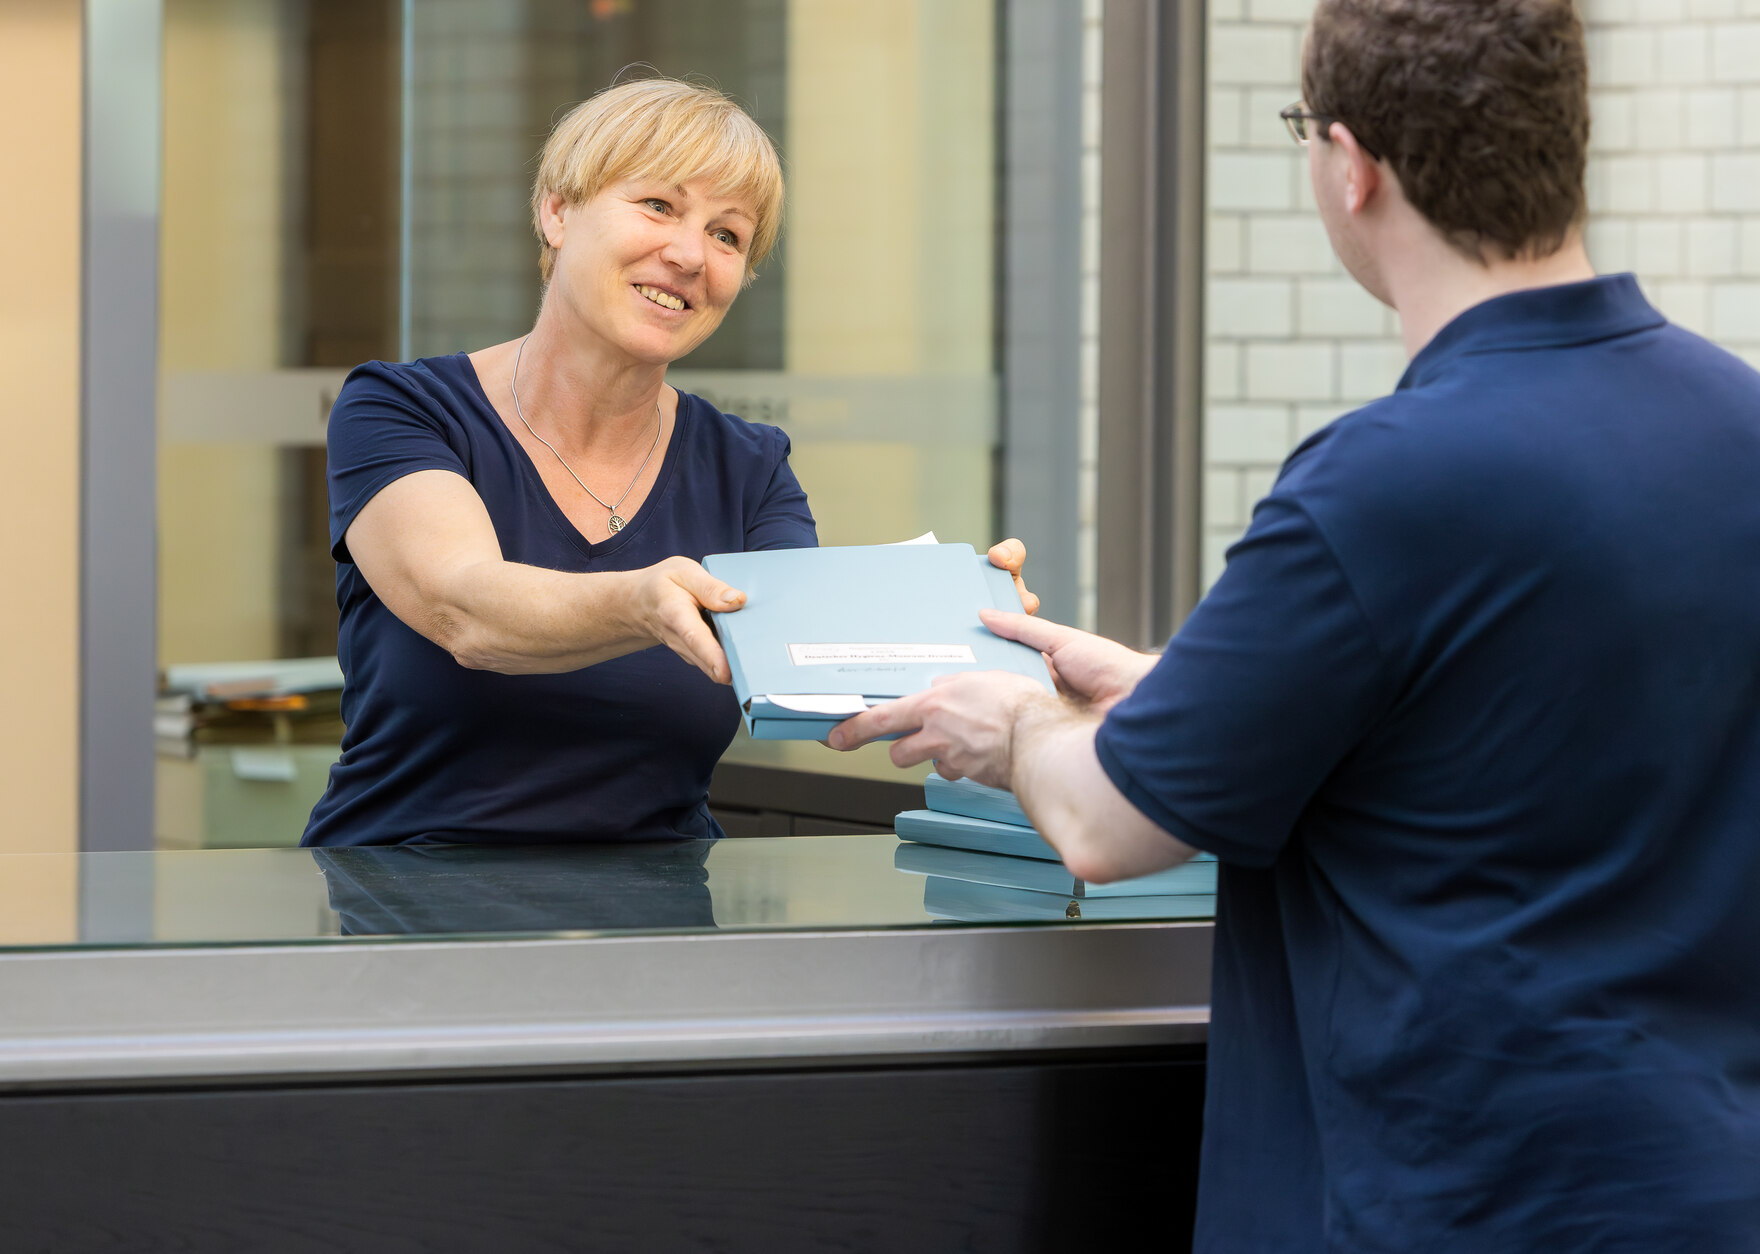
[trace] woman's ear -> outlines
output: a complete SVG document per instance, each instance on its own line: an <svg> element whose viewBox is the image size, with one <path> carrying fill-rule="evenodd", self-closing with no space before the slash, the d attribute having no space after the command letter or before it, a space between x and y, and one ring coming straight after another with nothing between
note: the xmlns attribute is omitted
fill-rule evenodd
<svg viewBox="0 0 1760 1254"><path fill-rule="evenodd" d="M561 248L565 232L565 214L567 203L563 196L556 192L548 192L540 204L540 221L546 241L552 249Z"/></svg>

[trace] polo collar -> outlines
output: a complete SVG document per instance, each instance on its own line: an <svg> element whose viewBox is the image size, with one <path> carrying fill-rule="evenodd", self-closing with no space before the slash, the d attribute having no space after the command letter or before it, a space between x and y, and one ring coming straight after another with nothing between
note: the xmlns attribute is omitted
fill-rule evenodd
<svg viewBox="0 0 1760 1254"><path fill-rule="evenodd" d="M1568 347L1597 342L1664 326L1668 320L1645 299L1634 275L1628 273L1508 293L1485 301L1456 316L1414 357L1400 381L1397 391L1419 386L1434 379L1446 365L1465 355L1486 352Z"/></svg>

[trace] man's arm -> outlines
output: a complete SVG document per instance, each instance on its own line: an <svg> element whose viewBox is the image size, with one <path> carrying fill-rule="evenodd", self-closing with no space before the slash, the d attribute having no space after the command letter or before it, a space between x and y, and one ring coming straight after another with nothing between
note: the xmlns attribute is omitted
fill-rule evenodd
<svg viewBox="0 0 1760 1254"><path fill-rule="evenodd" d="M1097 884L1144 875L1189 860L1197 851L1177 839L1142 814L1113 784L1099 762L1094 741L1101 719L1097 714L1072 708L1068 703L1045 698L1024 704L1014 726L1011 780L1015 794L1041 834L1056 849L1073 875Z"/></svg>

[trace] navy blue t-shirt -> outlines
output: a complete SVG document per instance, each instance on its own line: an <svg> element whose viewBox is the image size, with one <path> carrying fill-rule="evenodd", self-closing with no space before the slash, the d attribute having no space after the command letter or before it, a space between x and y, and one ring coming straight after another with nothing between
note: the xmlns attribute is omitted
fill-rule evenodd
<svg viewBox="0 0 1760 1254"><path fill-rule="evenodd" d="M1218 582L1142 684L1102 725L1097 749L1110 778L1135 805L1176 837L1222 859L1198 1247L1205 1252L1624 1251L1730 1254L1760 1250L1760 373L1655 313L1629 275L1502 296L1463 313L1415 358L1395 394L1341 419L1296 449Z"/></svg>
<svg viewBox="0 0 1760 1254"><path fill-rule="evenodd" d="M814 546L818 541L807 501L788 464L789 441L780 430L724 415L702 399L680 393L675 428L650 495L625 528L599 544L589 543L560 510L525 451L489 404L466 354L402 364L371 362L352 372L331 414L328 433L330 526L340 611L339 656L345 677L343 750L302 840L307 845L361 845L433 840L517 844L573 841L703 838L721 834L705 805L710 774L740 722L735 697L666 648L658 646L569 673L513 676L467 669L390 613L348 557L345 533L363 506L392 481L421 470L444 469L466 477L484 501L506 561L568 572L631 571L680 555L699 560L709 553Z"/></svg>

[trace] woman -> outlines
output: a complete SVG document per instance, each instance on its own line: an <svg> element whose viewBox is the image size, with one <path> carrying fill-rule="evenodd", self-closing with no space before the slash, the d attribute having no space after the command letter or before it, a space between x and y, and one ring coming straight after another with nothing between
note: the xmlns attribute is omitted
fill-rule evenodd
<svg viewBox="0 0 1760 1254"><path fill-rule="evenodd" d="M329 482L348 736L302 843L324 845L443 841L520 844L579 840L704 838L720 834L706 806L709 775L739 725L726 662L700 611L736 609L744 598L697 565L710 552L814 546L817 534L782 431L733 418L664 384L665 368L711 335L776 240L784 202L779 161L765 133L731 101L707 88L657 78L613 87L568 113L543 150L532 203L545 287L537 322L524 338L465 355L358 367L340 395L329 423ZM1025 551L1008 541L991 558L1018 574Z"/></svg>

